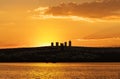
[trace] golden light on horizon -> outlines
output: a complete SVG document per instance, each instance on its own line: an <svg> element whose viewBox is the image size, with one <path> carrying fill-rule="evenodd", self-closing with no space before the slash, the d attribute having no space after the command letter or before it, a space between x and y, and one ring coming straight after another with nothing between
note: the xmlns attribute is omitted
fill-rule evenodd
<svg viewBox="0 0 120 79"><path fill-rule="evenodd" d="M57 29L53 28L50 28L50 26L45 26L47 27L42 28L42 30L40 34L37 35L39 36L35 38L35 42L36 44L34 45L39 46L49 46L51 43L52 42L60 41L62 37L61 38L61 33L58 32Z"/></svg>
<svg viewBox="0 0 120 79"><path fill-rule="evenodd" d="M116 39L120 37L120 9L120 0L104 0L100 1L90 0L55 0L55 2L53 2L53 0L16 0L8 1L10 0L0 0L0 48L4 48L11 47L11 48L15 47L19 47L46 46L50 45L51 42L61 42L70 40L74 40L74 45L82 46L81 45L91 46L95 46L99 44L102 44L102 46L120 46L120 42L116 42L111 39L115 37L115 40L120 41L120 39ZM98 39L102 39L104 40L106 39L113 42L108 43ZM81 41L76 40L76 39L84 39ZM111 4L111 6L104 6L108 4ZM95 40L96 41L91 41L91 39ZM107 38L112 38L110 39Z"/></svg>

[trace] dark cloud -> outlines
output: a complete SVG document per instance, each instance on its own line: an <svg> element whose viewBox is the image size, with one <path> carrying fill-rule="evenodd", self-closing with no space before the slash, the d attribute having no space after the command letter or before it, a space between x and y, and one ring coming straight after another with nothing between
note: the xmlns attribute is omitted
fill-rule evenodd
<svg viewBox="0 0 120 79"><path fill-rule="evenodd" d="M112 16L119 16L120 14L120 0L104 0L100 1L92 2L80 4L74 3L69 3L67 4L63 3L58 6L51 7L47 10L45 14L51 14L55 16L62 15L66 15L64 16L68 15L72 15L85 17L96 18L102 18Z"/></svg>

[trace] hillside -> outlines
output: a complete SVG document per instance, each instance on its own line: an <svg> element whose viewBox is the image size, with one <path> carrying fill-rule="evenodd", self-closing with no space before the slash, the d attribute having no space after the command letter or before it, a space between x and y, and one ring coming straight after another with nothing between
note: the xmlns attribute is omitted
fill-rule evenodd
<svg viewBox="0 0 120 79"><path fill-rule="evenodd" d="M100 48L84 47L38 47L34 48L23 48L7 49L1 49L0 52L0 62L120 62L120 48Z"/></svg>

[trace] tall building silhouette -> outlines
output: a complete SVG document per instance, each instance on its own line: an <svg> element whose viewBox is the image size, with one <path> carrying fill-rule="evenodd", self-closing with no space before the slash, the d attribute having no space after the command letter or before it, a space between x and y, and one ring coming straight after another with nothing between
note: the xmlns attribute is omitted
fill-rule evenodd
<svg viewBox="0 0 120 79"><path fill-rule="evenodd" d="M62 43L57 42L56 41L54 45L54 42L51 42L51 47L55 46L58 47L71 47L72 45L72 41L70 39L70 41Z"/></svg>
<svg viewBox="0 0 120 79"><path fill-rule="evenodd" d="M59 46L59 42L56 42L56 46L58 47Z"/></svg>
<svg viewBox="0 0 120 79"><path fill-rule="evenodd" d="M64 42L64 46L67 47L67 42Z"/></svg>
<svg viewBox="0 0 120 79"><path fill-rule="evenodd" d="M73 46L72 45L72 42L70 40L69 42L69 47Z"/></svg>
<svg viewBox="0 0 120 79"><path fill-rule="evenodd" d="M62 43L60 43L60 46L63 47L65 45Z"/></svg>
<svg viewBox="0 0 120 79"><path fill-rule="evenodd" d="M52 48L54 45L54 43L52 41L51 44Z"/></svg>

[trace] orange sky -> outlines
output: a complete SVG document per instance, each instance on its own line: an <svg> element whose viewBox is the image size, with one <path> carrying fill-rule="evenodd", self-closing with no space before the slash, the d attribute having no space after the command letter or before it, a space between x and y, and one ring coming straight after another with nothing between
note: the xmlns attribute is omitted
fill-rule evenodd
<svg viewBox="0 0 120 79"><path fill-rule="evenodd" d="M73 45L82 46L110 46L115 46L119 47L120 45L120 0L0 0L0 48L19 47L38 46L49 45L51 41L52 42L59 41L61 42L70 40L73 41Z"/></svg>

